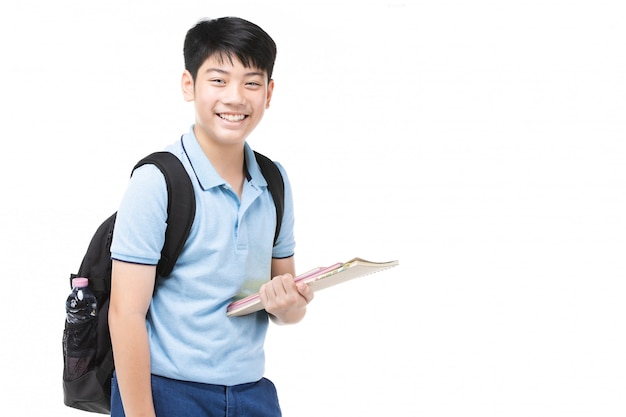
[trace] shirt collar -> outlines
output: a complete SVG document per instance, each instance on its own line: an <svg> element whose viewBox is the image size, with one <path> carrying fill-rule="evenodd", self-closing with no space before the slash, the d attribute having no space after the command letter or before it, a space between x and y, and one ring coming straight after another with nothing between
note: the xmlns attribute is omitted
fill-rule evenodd
<svg viewBox="0 0 626 417"><path fill-rule="evenodd" d="M201 187L205 191L215 187L223 186L227 183L217 172L202 150L191 126L189 132L183 135L182 140L183 148ZM263 187L268 185L261 172L255 157L254 152L246 141L244 145L244 154L247 171L247 180L254 186Z"/></svg>

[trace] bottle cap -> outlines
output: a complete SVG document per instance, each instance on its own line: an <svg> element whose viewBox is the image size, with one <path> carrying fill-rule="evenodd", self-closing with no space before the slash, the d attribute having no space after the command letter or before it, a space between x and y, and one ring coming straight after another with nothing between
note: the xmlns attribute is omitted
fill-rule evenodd
<svg viewBox="0 0 626 417"><path fill-rule="evenodd" d="M88 279L86 278L79 277L77 278L73 278L72 281L72 286L81 288L89 286L88 285Z"/></svg>

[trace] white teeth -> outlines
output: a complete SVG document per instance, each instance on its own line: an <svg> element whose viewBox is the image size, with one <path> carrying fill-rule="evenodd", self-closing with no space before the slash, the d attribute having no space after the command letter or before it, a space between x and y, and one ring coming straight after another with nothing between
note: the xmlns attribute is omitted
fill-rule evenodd
<svg viewBox="0 0 626 417"><path fill-rule="evenodd" d="M228 120L226 121L237 122L243 120L245 117L245 115L240 114L236 115L226 114L220 114L219 116L223 119Z"/></svg>

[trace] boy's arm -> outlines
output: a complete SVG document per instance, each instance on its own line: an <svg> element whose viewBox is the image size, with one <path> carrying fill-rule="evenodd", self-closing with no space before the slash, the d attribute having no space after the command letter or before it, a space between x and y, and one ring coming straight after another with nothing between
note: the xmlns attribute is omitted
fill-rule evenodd
<svg viewBox="0 0 626 417"><path fill-rule="evenodd" d="M273 277L272 280L262 286L259 291L260 298L266 311L270 314L272 321L278 324L291 324L299 322L303 318L306 313L306 306L313 299L314 293L307 284L294 282L295 272L295 265L294 256L282 259L272 259L271 272Z"/></svg>
<svg viewBox="0 0 626 417"><path fill-rule="evenodd" d="M116 374L126 416L155 416L151 387L150 355L146 325L146 316L154 289L156 266L134 264L113 260L112 265L112 275L109 314L109 324L114 355Z"/></svg>

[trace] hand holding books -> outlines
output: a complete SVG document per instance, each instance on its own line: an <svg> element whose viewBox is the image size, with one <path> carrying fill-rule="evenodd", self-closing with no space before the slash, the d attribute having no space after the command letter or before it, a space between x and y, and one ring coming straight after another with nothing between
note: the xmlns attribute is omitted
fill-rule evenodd
<svg viewBox="0 0 626 417"><path fill-rule="evenodd" d="M397 260L385 262L373 262L358 258L354 258L346 263L336 263L327 267L319 267L311 270L294 278L294 282L303 282L309 285L312 290L317 291L360 277L391 268L399 264ZM262 310L263 306L258 293L233 302L228 306L227 315L232 317L250 314Z"/></svg>

